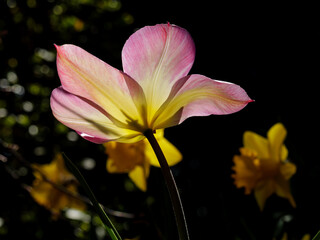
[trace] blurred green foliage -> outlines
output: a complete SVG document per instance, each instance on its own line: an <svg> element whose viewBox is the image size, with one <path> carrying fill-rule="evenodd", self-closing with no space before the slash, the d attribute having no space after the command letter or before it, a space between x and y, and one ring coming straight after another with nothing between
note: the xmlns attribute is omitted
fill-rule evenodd
<svg viewBox="0 0 320 240"><path fill-rule="evenodd" d="M94 174L87 170L88 175L102 176L100 180L106 178L104 149L100 146L87 144L86 141L80 140L77 134L55 120L52 116L49 102L51 91L59 85L55 64L56 53L53 44L73 43L86 46L90 37L90 46L111 53L110 61L119 61L123 40L119 41L112 37L114 30L129 29L135 18L128 12L122 9L122 2L117 0L49 1L30 0L26 1L9 0L0 2L0 131L1 143L15 143L14 148L1 148L2 159L0 176L2 192L7 197L0 200L0 239L15 239L28 236L30 239L103 239L106 234L95 215L91 216L87 214L77 220L67 219L67 215L58 220L52 220L49 212L36 204L30 197L27 190L33 179L32 172L27 166L17 160L13 154L18 148L24 159L31 163L49 163L57 151L62 151L77 153L75 157L78 165L84 166L83 162L94 161L99 156L101 162L94 165L99 165L100 172L96 170ZM122 177L114 187L124 189L127 179ZM95 184L94 189L104 194L103 188L108 188L102 184ZM108 204L113 205L114 199L112 198ZM118 229L124 229L121 223ZM84 151L77 151L80 147Z"/></svg>

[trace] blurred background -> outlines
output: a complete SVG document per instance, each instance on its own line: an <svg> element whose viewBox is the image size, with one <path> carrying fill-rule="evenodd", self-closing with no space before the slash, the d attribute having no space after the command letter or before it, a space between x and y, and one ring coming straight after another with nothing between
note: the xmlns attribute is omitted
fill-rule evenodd
<svg viewBox="0 0 320 240"><path fill-rule="evenodd" d="M246 4L242 2L219 4L209 1L188 1L72 0L0 0L0 157L0 239L108 239L94 214L73 218L64 215L54 220L49 211L36 203L27 191L34 178L31 170L22 163L15 160L12 152L17 151L27 162L42 164L51 162L55 154L62 151L77 164L101 203L111 209L132 215L110 216L124 238L157 239L177 239L173 216L165 189L160 169L151 168L147 193L136 188L126 174L108 174L105 167L107 157L102 146L85 141L72 131L56 121L51 112L49 102L51 91L60 85L55 64L56 52L53 44L72 43L83 48L116 68L121 69L121 50L126 40L134 31L147 25L170 22L188 30L193 38L196 46L196 59L191 72L205 75L211 78L235 83L243 87L254 101L243 110L232 115L191 118L180 125L166 130L165 135L183 154L184 160L172 168L181 195L192 240L198 239L263 240L281 239L284 232L288 233L288 239L300 240L304 234L315 235L320 228L320 199L319 195L320 177L318 104L319 58L319 17L313 6L275 3ZM289 158L297 167L297 172L291 180L292 193L298 206L293 209L287 200L274 196L268 199L264 211L259 210L253 195L244 195L244 189L237 189L233 183L232 159L242 145L242 135L247 129L265 136L269 128L277 122L282 122L288 131L285 143L289 151ZM13 144L10 151L3 144Z"/></svg>

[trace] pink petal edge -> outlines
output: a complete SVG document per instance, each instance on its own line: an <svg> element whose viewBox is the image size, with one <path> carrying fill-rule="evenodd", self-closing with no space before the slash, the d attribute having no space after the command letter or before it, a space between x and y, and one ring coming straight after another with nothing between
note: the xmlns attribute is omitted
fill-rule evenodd
<svg viewBox="0 0 320 240"><path fill-rule="evenodd" d="M140 29L130 36L123 47L122 56L123 70L140 84L146 97L147 102L152 105L152 109L156 109L159 108L169 95L172 85L178 80L188 74L193 64L195 56L195 48L194 43L189 33L184 29L174 25L166 24L160 24L153 26L147 26Z"/></svg>
<svg viewBox="0 0 320 240"><path fill-rule="evenodd" d="M158 111L156 115L155 114L154 125L158 128L165 128L182 123L186 119L193 116L224 115L234 113L241 110L249 103L253 101L241 87L235 84L211 79L202 75L194 74L181 79L173 86L171 93L168 99Z"/></svg>
<svg viewBox="0 0 320 240"><path fill-rule="evenodd" d="M109 140L116 139L120 137L124 134L123 131L113 124L104 111L100 108L96 104L92 103L85 99L72 94L64 90L62 86L53 90L50 100L51 109L56 119L68 127L80 133L80 135L93 142L97 142L97 139L108 141Z"/></svg>
<svg viewBox="0 0 320 240"><path fill-rule="evenodd" d="M120 121L125 122L126 118L125 114L135 119L137 115L137 110L132 96L143 93L142 91L134 92L137 88L132 88L134 80L122 72L106 63L79 47L74 45L67 44L60 46L56 45L57 51L57 67L60 80L64 90L68 91L68 92L82 97L95 103L101 107L107 109L108 113ZM132 86L128 86L129 83Z"/></svg>

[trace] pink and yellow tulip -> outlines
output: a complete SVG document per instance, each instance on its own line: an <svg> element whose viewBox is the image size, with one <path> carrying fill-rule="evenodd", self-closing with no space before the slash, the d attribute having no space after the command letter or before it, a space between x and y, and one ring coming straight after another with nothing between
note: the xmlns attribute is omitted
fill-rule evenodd
<svg viewBox="0 0 320 240"><path fill-rule="evenodd" d="M143 139L145 131L161 129L180 124L186 119L193 116L205 116L213 114L229 114L239 111L252 101L241 87L231 83L214 80L202 75L196 74L188 75L195 58L195 46L190 34L183 28L169 24L160 24L153 26L147 26L137 31L129 37L122 50L122 59L123 71L114 68L81 48L74 45L68 45L56 46L57 52L57 67L62 86L53 90L51 97L51 106L54 116L65 125L75 130L84 138L93 142L98 143L113 141L128 143L136 142Z"/></svg>

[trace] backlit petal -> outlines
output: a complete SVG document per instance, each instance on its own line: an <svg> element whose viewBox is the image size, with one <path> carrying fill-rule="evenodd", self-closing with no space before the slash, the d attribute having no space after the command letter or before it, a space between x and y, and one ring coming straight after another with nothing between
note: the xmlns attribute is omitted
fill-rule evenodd
<svg viewBox="0 0 320 240"><path fill-rule="evenodd" d="M254 194L259 207L261 211L262 211L265 205L266 200L274 193L275 189L275 183L273 179L268 179L264 181L259 183L257 187L255 189Z"/></svg>
<svg viewBox="0 0 320 240"><path fill-rule="evenodd" d="M283 144L281 148L280 156L280 160L283 162L285 162L288 158L288 151L287 147Z"/></svg>
<svg viewBox="0 0 320 240"><path fill-rule="evenodd" d="M145 192L147 189L147 179L149 175L149 171L150 167L145 167L141 165L137 165L133 170L129 172L129 176L130 178L135 184L139 189Z"/></svg>
<svg viewBox="0 0 320 240"><path fill-rule="evenodd" d="M287 133L286 129L285 128L282 123L277 123L271 127L267 134L270 146L270 151L271 157L278 160L278 161L283 160L285 160L287 157L288 152L286 148L284 147L283 143L286 137Z"/></svg>
<svg viewBox="0 0 320 240"><path fill-rule="evenodd" d="M47 181L49 179L52 183L63 186L71 193L77 194L77 184L74 180L74 176L69 172L65 166L63 158L61 154L57 154L52 162L48 164L32 164L34 171L35 180L33 182L30 191L31 196L35 199L36 202L50 210L54 215L59 215L60 211L66 208L76 208L80 210L85 210L85 205L83 202L68 195L59 190Z"/></svg>
<svg viewBox="0 0 320 240"><path fill-rule="evenodd" d="M153 26L148 26L141 29L132 34L125 44L122 51L123 71L139 82L144 90L148 104L148 111L149 121L153 114L161 105L169 95L171 87L177 80L187 75L193 65L195 54L195 48L193 40L186 30L177 26L168 24L161 24Z"/></svg>
<svg viewBox="0 0 320 240"><path fill-rule="evenodd" d="M269 151L268 140L267 139L255 133L250 131L246 131L243 136L243 141L244 147L252 150L257 152L258 159L259 158L261 158L268 159L270 154L269 155Z"/></svg>
<svg viewBox="0 0 320 240"><path fill-rule="evenodd" d="M276 182L275 189L275 193L280 197L287 198L292 206L292 207L296 207L296 204L294 199L291 193L290 188L290 183L286 179L279 177L278 177Z"/></svg>
<svg viewBox="0 0 320 240"><path fill-rule="evenodd" d="M156 128L166 128L181 123L187 118L194 116L205 116L213 114L217 115L234 113L244 108L247 104L252 101L241 87L231 83L213 80L202 75L195 75L197 74L185 77L176 82L171 91L170 95L165 103L161 107L155 115L152 124Z"/></svg>
<svg viewBox="0 0 320 240"><path fill-rule="evenodd" d="M294 164L290 162L287 162L280 165L280 172L282 176L285 180L289 180L296 172L297 169L295 164Z"/></svg>
<svg viewBox="0 0 320 240"><path fill-rule="evenodd" d="M140 134L132 130L124 129L117 127L108 117L108 113L95 104L83 98L74 95L66 91L62 87L54 89L52 93L50 101L52 111L54 116L62 123L78 132L82 137L89 137L85 139L91 140L90 139L91 136L93 142L97 142L96 139L102 140L98 143L105 142L111 140L119 140L126 141L126 137L137 136Z"/></svg>
<svg viewBox="0 0 320 240"><path fill-rule="evenodd" d="M165 156L169 166L172 166L178 163L182 160L182 155L178 149L170 142L163 136L163 130L157 130L157 132L155 136ZM154 152L150 144L147 141L145 148L145 153L150 162L150 164L156 167L160 167L160 165Z"/></svg>
<svg viewBox="0 0 320 240"><path fill-rule="evenodd" d="M85 98L95 103L104 109L117 120L126 123L128 116L132 120L142 122L132 97L144 93L140 91L133 92L137 89L138 84L133 82L135 81L120 71L112 67L79 47L72 45L64 45L62 46L56 46L57 50L57 67L60 80L63 88L67 91L78 96ZM127 87L133 85L136 87L134 88ZM143 95L139 97L143 100Z"/></svg>
<svg viewBox="0 0 320 240"><path fill-rule="evenodd" d="M309 234L305 234L302 238L301 240L311 240L311 235Z"/></svg>
<svg viewBox="0 0 320 240"><path fill-rule="evenodd" d="M122 143L111 141L104 144L106 148L106 152L108 156L107 164L107 168L108 172L113 173L127 173L133 170L136 166L144 164L145 160L145 155L144 153L145 145L144 141L141 141L129 144L127 143Z"/></svg>

